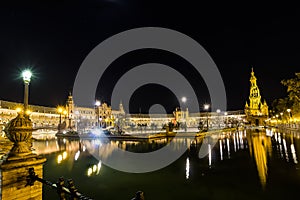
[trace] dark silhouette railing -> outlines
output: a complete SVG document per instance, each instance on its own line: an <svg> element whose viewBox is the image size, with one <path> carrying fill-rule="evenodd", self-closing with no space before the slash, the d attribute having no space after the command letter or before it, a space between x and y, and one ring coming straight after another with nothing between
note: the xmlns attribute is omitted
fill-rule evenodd
<svg viewBox="0 0 300 200"><path fill-rule="evenodd" d="M80 193L78 191L74 184L74 181L71 179L67 179L68 185L69 186L65 187L65 181L63 177L60 177L57 183L53 183L51 182L38 177L39 176L35 174L34 169L35 168L29 168L29 174L27 177L27 185L32 186L33 186L35 181L37 181L47 185L54 189L56 189L57 192L60 200L67 200L66 195L68 195L71 197L68 199L73 200L92 200L92 198L87 197Z"/></svg>

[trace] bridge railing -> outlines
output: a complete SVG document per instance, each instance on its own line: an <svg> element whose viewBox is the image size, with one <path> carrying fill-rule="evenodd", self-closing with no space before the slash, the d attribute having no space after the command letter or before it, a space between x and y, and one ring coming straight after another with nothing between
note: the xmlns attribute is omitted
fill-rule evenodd
<svg viewBox="0 0 300 200"><path fill-rule="evenodd" d="M34 168L29 168L29 174L27 177L27 185L32 186L33 186L35 181L37 181L47 185L56 190L58 194L59 199L62 200L67 200L66 195L69 195L71 200L92 200L92 198L84 196L84 195L79 192L78 191L74 184L74 182L72 179L68 179L67 182L68 182L68 186L66 188L65 184L65 181L63 177L60 177L57 183L53 183L51 182L38 177L35 173L34 170Z"/></svg>

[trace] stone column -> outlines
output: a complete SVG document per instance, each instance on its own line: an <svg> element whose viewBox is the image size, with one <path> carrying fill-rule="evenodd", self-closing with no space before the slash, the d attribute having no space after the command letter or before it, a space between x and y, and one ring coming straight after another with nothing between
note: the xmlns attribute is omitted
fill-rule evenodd
<svg viewBox="0 0 300 200"><path fill-rule="evenodd" d="M0 199L8 199L12 200L16 199L42 199L42 183L36 181L33 185L29 185L28 182L29 168L34 168L35 173L41 179L43 175L43 164L46 162L46 158L37 155L32 153L31 149L32 129L32 123L28 115L19 114L16 118L12 119L7 125L5 129L6 136L13 142L13 147L5 157L3 160L0 160L0 176L1 182Z"/></svg>

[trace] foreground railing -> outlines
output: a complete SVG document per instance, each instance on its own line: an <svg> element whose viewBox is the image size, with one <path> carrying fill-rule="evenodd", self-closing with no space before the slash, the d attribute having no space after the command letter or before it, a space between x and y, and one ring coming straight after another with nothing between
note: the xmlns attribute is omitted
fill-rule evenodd
<svg viewBox="0 0 300 200"><path fill-rule="evenodd" d="M27 185L33 186L35 181L37 181L47 185L54 189L56 189L57 192L60 200L66 200L66 194L70 196L69 200L92 200L92 198L87 197L80 193L79 193L74 184L74 181L71 179L67 179L68 185L69 186L65 187L65 181L63 177L60 177L57 183L53 183L51 182L38 177L35 173L34 170L34 168L29 168L29 174L27 177Z"/></svg>

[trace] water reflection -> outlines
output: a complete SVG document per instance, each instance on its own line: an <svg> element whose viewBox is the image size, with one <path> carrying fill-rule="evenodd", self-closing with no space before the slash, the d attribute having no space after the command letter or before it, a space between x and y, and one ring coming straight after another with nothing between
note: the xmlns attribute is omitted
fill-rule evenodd
<svg viewBox="0 0 300 200"><path fill-rule="evenodd" d="M89 167L87 171L87 176L98 175L100 173L101 165L102 167L102 163L100 160L97 165L95 164Z"/></svg>
<svg viewBox="0 0 300 200"><path fill-rule="evenodd" d="M190 171L190 165L189 158L187 158L186 161L186 179L189 179Z"/></svg>
<svg viewBox="0 0 300 200"><path fill-rule="evenodd" d="M271 137L267 136L264 131L260 131L250 132L249 130L249 134L248 134L250 138L248 139L250 148L250 152L249 150L251 156L254 157L258 173L262 186L265 187L267 181L268 169L268 160L272 155L272 150Z"/></svg>
<svg viewBox="0 0 300 200"><path fill-rule="evenodd" d="M215 178L223 179L225 176L228 182L232 179L241 180L242 178L234 176L245 176L245 180L256 182L259 187L265 188L274 181L274 176L271 182L270 176L278 170L283 171L287 174L292 172L288 170L299 168L298 158L300 147L299 133L295 132L284 132L269 129L258 131L254 130L227 132L217 134L204 138L175 138L171 146L174 151L182 147L188 147L187 151L179 160L172 164L170 168L163 169L163 176L168 176L173 177L168 184L173 184L173 180L187 180L191 184L199 184L207 174L211 176L218 170L223 173ZM33 147L41 154L51 154L55 155L55 164L75 173L81 173L85 177L90 179L94 177L102 178L104 176L114 177L112 169L108 170L103 163L106 158L113 155L114 151L119 148L127 151L136 152L149 152L161 148L170 143L170 139L165 138L149 141L144 140L138 141L110 140L62 140L42 142L38 141L34 142ZM207 147L207 155L203 158L199 158L199 154L201 146ZM105 184L109 185L111 180L111 187L120 187L117 182L112 181L116 179L106 178ZM90 155L95 154L101 159L97 160ZM255 173L258 175L247 177L248 173ZM249 165L249 155L254 165ZM294 176L300 181L300 174ZM45 173L55 173L49 170ZM272 171L268 168L272 165ZM160 183L154 183L160 187ZM240 187L245 187L242 183ZM73 170L81 170L76 172ZM161 172L153 172L154 174Z"/></svg>

